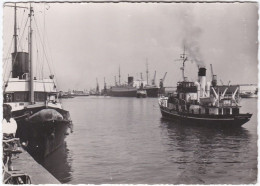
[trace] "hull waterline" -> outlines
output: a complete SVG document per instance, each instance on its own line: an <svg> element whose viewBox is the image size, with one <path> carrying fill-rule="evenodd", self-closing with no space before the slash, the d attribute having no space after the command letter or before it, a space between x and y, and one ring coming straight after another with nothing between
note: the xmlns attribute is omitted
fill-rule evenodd
<svg viewBox="0 0 260 186"><path fill-rule="evenodd" d="M199 125L210 126L216 126L235 127L239 127L249 121L252 115L253 114L248 114L230 115L226 116L226 115L217 116L209 115L203 115L199 116L195 114L185 114L171 111L162 107L160 108L163 118L169 119L175 121L181 122L183 124L188 124L195 125L193 124Z"/></svg>

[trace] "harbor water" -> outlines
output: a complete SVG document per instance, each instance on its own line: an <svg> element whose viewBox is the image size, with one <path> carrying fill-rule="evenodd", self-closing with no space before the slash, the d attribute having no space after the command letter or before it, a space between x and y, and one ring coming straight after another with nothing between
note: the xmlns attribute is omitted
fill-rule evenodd
<svg viewBox="0 0 260 186"><path fill-rule="evenodd" d="M120 98L97 96L90 96L88 97L76 97L72 99L66 99L62 100L64 108L70 111L74 126L74 132L66 137L66 143L59 149L53 153L43 162L43 166L57 178L61 183L78 184L82 183L87 184L155 184L242 184L255 183L257 179L257 99L242 99L241 102L242 107L241 112L253 112L251 120L240 128L229 129L186 125L163 119L162 120L157 98Z"/></svg>

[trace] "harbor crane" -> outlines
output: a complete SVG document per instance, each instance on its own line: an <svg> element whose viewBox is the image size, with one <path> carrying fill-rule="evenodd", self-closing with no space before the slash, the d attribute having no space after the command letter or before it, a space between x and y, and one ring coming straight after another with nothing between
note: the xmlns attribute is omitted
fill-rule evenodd
<svg viewBox="0 0 260 186"><path fill-rule="evenodd" d="M163 79L162 77L162 81L163 83L166 77L167 73L168 72L165 72Z"/></svg>
<svg viewBox="0 0 260 186"><path fill-rule="evenodd" d="M224 85L223 81L220 79L221 84Z"/></svg>
<svg viewBox="0 0 260 186"><path fill-rule="evenodd" d="M213 71L213 67L211 63L210 65L211 69L211 76L212 80L211 82L212 86L215 86L213 87L217 86L217 75L215 75ZM222 82L222 84L223 84L223 83Z"/></svg>
<svg viewBox="0 0 260 186"><path fill-rule="evenodd" d="M104 79L104 90L106 90L106 85L105 76Z"/></svg>
<svg viewBox="0 0 260 186"><path fill-rule="evenodd" d="M99 87L98 80L96 77L96 82L97 84L96 89L96 93L100 92L99 91Z"/></svg>
<svg viewBox="0 0 260 186"><path fill-rule="evenodd" d="M165 78L167 74L167 72L163 75L165 76L161 79L160 80L160 88L162 89L164 86L163 85Z"/></svg>
<svg viewBox="0 0 260 186"><path fill-rule="evenodd" d="M156 71L155 71L153 80L152 81L152 85L156 85L156 82L155 84L156 81L155 82L156 77Z"/></svg>
<svg viewBox="0 0 260 186"><path fill-rule="evenodd" d="M213 80L214 73L213 72L213 67L211 63L210 65L211 69L211 73L212 79Z"/></svg>

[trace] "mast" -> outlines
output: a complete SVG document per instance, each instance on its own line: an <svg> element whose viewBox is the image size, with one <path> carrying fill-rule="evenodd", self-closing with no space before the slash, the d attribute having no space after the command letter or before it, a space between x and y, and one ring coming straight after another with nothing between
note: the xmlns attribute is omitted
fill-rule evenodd
<svg viewBox="0 0 260 186"><path fill-rule="evenodd" d="M147 70L146 68L147 81L147 86L149 84L148 79L149 72L148 68L148 64L147 59L146 57L146 64Z"/></svg>
<svg viewBox="0 0 260 186"><path fill-rule="evenodd" d="M97 84L96 89L96 93L99 93L99 88L98 79L96 77L96 82Z"/></svg>
<svg viewBox="0 0 260 186"><path fill-rule="evenodd" d="M106 85L105 76L104 79L104 90L106 90Z"/></svg>
<svg viewBox="0 0 260 186"><path fill-rule="evenodd" d="M183 63L183 67L181 67L183 79L183 81L185 81L185 77L184 73L185 67L185 63L188 59L188 57L186 55L185 51L185 47L184 45L184 50L183 55L182 53L180 57Z"/></svg>
<svg viewBox="0 0 260 186"><path fill-rule="evenodd" d="M29 37L28 41L29 47L29 57L30 73L30 103L33 104L34 102L34 92L33 88L34 90L33 74L33 69L32 52L32 23L33 9L30 3L30 11L29 16L30 20L29 31Z"/></svg>
<svg viewBox="0 0 260 186"><path fill-rule="evenodd" d="M121 76L120 71L120 64L119 67L119 86L121 84L120 81Z"/></svg>
<svg viewBox="0 0 260 186"><path fill-rule="evenodd" d="M16 15L17 10L16 3L13 4L15 4L14 7L14 52L16 56L17 50L17 13Z"/></svg>
<svg viewBox="0 0 260 186"><path fill-rule="evenodd" d="M115 86L117 86L116 76L114 76L115 80Z"/></svg>

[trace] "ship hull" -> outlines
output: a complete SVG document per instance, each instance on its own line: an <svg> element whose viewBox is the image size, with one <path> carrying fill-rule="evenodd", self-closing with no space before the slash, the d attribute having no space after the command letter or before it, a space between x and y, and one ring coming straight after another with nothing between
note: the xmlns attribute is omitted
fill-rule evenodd
<svg viewBox="0 0 260 186"><path fill-rule="evenodd" d="M250 120L252 114L248 114L228 115L217 115L219 116L213 115L203 115L184 113L179 112L170 110L161 106L160 108L163 118L166 118L171 120L180 122L183 124L199 125L214 126L236 127L237 127L241 126Z"/></svg>
<svg viewBox="0 0 260 186"><path fill-rule="evenodd" d="M20 138L21 142L25 142L27 144L26 149L33 157L37 159L41 159L46 157L60 147L64 142L65 137L68 133L68 128L71 127L71 123L68 111L61 109L57 108L53 108L35 107L37 108L26 109L18 111L12 113L17 122L18 127L17 130L16 137ZM58 117L62 115L62 118ZM50 113L50 109L52 112Z"/></svg>
<svg viewBox="0 0 260 186"><path fill-rule="evenodd" d="M144 86L144 91L145 89L147 93L147 97L158 97L159 92L159 88L157 87L145 88Z"/></svg>
<svg viewBox="0 0 260 186"><path fill-rule="evenodd" d="M138 92L136 97L139 98L146 98L148 96L145 94L139 93Z"/></svg>
<svg viewBox="0 0 260 186"><path fill-rule="evenodd" d="M118 87L120 88L115 87L117 88L112 88L108 95L110 96L117 97L136 97L137 95L137 89L135 88L129 87L131 88L125 87Z"/></svg>
<svg viewBox="0 0 260 186"><path fill-rule="evenodd" d="M248 95L246 94L240 94L240 97L243 98L256 98L259 97L255 94Z"/></svg>

